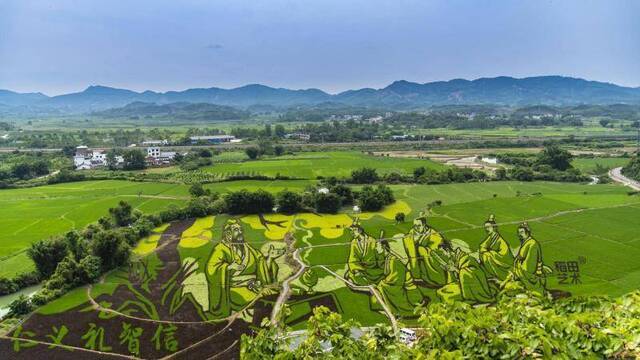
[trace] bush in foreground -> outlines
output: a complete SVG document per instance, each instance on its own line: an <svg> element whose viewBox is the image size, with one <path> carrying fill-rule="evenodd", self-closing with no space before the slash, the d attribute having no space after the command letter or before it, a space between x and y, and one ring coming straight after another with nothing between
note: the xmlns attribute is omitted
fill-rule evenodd
<svg viewBox="0 0 640 360"><path fill-rule="evenodd" d="M248 359L268 358L291 359L332 358L355 358L378 359L396 358L451 359L485 359L504 358L511 359L544 358L570 359L583 358L635 359L640 356L640 290L614 300L603 297L578 298L553 301L521 294L514 297L503 296L496 305L488 306L474 306L461 302L433 304L419 311L418 330L418 341L410 348L395 340L393 333L387 325L378 325L358 339L352 338L350 329L360 326L351 320L345 322L341 316L322 307L316 308L307 325L307 336L294 350L281 334L289 329L264 328L253 337L242 335L241 356Z"/></svg>

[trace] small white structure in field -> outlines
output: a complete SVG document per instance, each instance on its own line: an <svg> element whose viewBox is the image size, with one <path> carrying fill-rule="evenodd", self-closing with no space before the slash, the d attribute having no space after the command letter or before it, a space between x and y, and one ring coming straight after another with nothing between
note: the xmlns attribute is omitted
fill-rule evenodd
<svg viewBox="0 0 640 360"><path fill-rule="evenodd" d="M411 329L405 328L400 328L398 336L400 341L406 345L410 345L417 340L417 337L415 331Z"/></svg>
<svg viewBox="0 0 640 360"><path fill-rule="evenodd" d="M359 206L355 205L353 207L353 212L355 213L359 213L361 210Z"/></svg>
<svg viewBox="0 0 640 360"><path fill-rule="evenodd" d="M325 187L323 187L318 189L318 193L324 194L328 194L329 193L329 189Z"/></svg>

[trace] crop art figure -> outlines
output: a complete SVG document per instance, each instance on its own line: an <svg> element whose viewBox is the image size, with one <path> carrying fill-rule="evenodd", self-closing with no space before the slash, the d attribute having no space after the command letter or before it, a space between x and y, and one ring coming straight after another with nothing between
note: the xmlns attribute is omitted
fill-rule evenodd
<svg viewBox="0 0 640 360"><path fill-rule="evenodd" d="M531 230L526 222L518 226L518 235L521 245L515 259L513 273L513 279L521 283L524 288L529 291L538 293L542 296L546 291L546 274L552 271L544 265L542 257L542 250L539 242L532 237Z"/></svg>
<svg viewBox="0 0 640 360"><path fill-rule="evenodd" d="M351 241L345 278L357 285L361 286L375 284L384 276L384 257L377 249L377 241L365 233L358 219L355 219L349 228L351 230L353 237Z"/></svg>
<svg viewBox="0 0 640 360"><path fill-rule="evenodd" d="M415 280L420 280L426 285L430 287L440 287L447 283L448 277L448 272L446 267L447 259L446 249L451 248L447 242L439 232L432 228L427 223L427 216L422 212L419 217L414 220L412 228L404 238L403 243L408 259L408 267L412 275Z"/></svg>
<svg viewBox="0 0 640 360"><path fill-rule="evenodd" d="M493 302L498 291L497 286L488 280L486 275L479 263L472 255L466 253L459 248L452 252L451 261L453 267L452 272L454 281L441 288L437 291L438 295L445 301L465 301L473 303L484 303Z"/></svg>
<svg viewBox="0 0 640 360"><path fill-rule="evenodd" d="M487 236L484 241L480 244L479 255L482 267L490 279L494 279L500 282L504 281L509 274L514 263L514 258L508 244L499 233L494 214L490 215L484 226Z"/></svg>
<svg viewBox="0 0 640 360"><path fill-rule="evenodd" d="M231 315L232 311L242 310L261 293L263 286L277 283L278 267L275 260L284 254L284 249L276 249L271 245L266 256L245 242L242 228L237 220L230 219L224 227L222 241L215 246L209 259L206 272L209 289L209 297L210 311L215 318L223 318Z"/></svg>
<svg viewBox="0 0 640 360"><path fill-rule="evenodd" d="M412 278L405 265L395 253L391 250L389 242L385 238L379 242L385 256L384 269L384 277L376 286L388 306L392 309L394 313L404 316L412 316L415 308L426 300L414 283ZM377 302L376 298L372 295L371 300L372 304L371 309L381 311L382 307Z"/></svg>

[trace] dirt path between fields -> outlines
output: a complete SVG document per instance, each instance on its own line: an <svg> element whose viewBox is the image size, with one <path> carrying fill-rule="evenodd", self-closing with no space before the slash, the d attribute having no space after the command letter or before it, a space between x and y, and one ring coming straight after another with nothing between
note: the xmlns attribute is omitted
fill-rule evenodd
<svg viewBox="0 0 640 360"><path fill-rule="evenodd" d="M391 323L394 333L397 333L399 329L398 326L397 320L391 311L381 295L373 285L365 286L359 286L351 282L345 278L336 273L327 267L323 265L317 265L348 285L351 289L370 292L377 300L383 308L386 315L389 319Z"/></svg>
<svg viewBox="0 0 640 360"><path fill-rule="evenodd" d="M629 187L634 190L639 191L640 191L640 182L636 181L625 176L621 173L622 168L620 166L609 171L609 175L612 180L619 183L623 184L625 186Z"/></svg>

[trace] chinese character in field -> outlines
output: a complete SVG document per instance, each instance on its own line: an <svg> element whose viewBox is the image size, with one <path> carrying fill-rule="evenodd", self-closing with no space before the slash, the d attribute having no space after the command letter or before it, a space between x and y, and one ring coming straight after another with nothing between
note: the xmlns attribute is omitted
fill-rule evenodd
<svg viewBox="0 0 640 360"><path fill-rule="evenodd" d="M126 323L122 323L123 330L119 337L121 344L127 343L127 346L130 353L135 355L139 355L140 349L140 342L139 337L142 335L143 329L139 327L132 327L131 324Z"/></svg>
<svg viewBox="0 0 640 360"><path fill-rule="evenodd" d="M18 352L23 348L29 348L37 345L36 342L27 341L19 339L22 336L31 338L35 337L35 333L30 331L23 331L22 326L18 326L18 328L14 331L13 336L13 351Z"/></svg>
<svg viewBox="0 0 640 360"><path fill-rule="evenodd" d="M562 273L566 273L567 271L567 263L563 261L555 261L554 264L556 271Z"/></svg>
<svg viewBox="0 0 640 360"><path fill-rule="evenodd" d="M580 273L578 272L573 272L571 276L571 284L580 284L581 282L580 277Z"/></svg>
<svg viewBox="0 0 640 360"><path fill-rule="evenodd" d="M575 273L579 272L579 265L577 261L568 261L567 264L567 271L570 272Z"/></svg>
<svg viewBox="0 0 640 360"><path fill-rule="evenodd" d="M52 326L52 330L53 334L47 335L45 336L51 339L52 345L49 346L49 348L53 348L57 346L62 345L62 341L64 337L68 334L68 328L64 325L63 325L59 328L55 326Z"/></svg>
<svg viewBox="0 0 640 360"><path fill-rule="evenodd" d="M166 351L175 352L178 348L178 342L174 335L177 328L176 326L172 324L166 325L160 324L157 329L152 339L154 342L156 351L162 349L162 339L164 336L164 347Z"/></svg>
<svg viewBox="0 0 640 360"><path fill-rule="evenodd" d="M84 347L91 350L106 351L110 351L113 349L109 346L104 345L104 327L99 327L94 323L89 323L89 329L80 339L87 340Z"/></svg>

